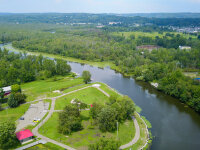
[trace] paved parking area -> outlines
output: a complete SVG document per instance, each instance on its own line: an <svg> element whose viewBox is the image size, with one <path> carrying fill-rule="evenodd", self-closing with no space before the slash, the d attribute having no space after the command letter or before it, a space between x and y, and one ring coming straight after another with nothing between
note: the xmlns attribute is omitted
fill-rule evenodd
<svg viewBox="0 0 200 150"><path fill-rule="evenodd" d="M18 131L28 126L29 125L33 125L37 124L32 121L35 119L42 119L48 111L49 106L49 102L45 103L43 101L39 101L39 102L35 104L31 104L28 110L27 111L22 117L24 117L24 120L18 120L17 123L17 127L16 131Z"/></svg>

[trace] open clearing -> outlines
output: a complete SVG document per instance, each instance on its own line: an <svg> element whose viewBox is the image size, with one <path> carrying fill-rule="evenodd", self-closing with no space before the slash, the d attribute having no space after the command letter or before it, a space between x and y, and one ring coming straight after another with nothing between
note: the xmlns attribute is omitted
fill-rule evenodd
<svg viewBox="0 0 200 150"><path fill-rule="evenodd" d="M78 99L83 102L89 105L89 104L93 104L91 103L95 102L103 104L107 101L108 101L108 97L106 96L101 92L97 89L92 87L85 89L69 95L62 97L61 98L56 100L55 110L63 110L66 105L70 103L72 99Z"/></svg>
<svg viewBox="0 0 200 150"><path fill-rule="evenodd" d="M62 94L58 93L53 93L53 91L58 90L66 89L70 87L78 85L83 84L83 79L79 78L76 78L74 79L69 76L65 76L67 77L57 77L55 82L55 78L51 78L46 80L41 80L35 81L28 83L22 85L22 89L24 93L28 96L26 100L27 101L32 101L36 99L37 98L52 97L57 96Z"/></svg>

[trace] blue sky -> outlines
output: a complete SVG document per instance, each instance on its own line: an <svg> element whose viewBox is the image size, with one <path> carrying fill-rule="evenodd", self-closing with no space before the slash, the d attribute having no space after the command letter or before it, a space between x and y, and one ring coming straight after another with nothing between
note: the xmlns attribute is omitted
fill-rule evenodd
<svg viewBox="0 0 200 150"><path fill-rule="evenodd" d="M68 13L72 12L76 12L99 13L141 13L164 12L200 12L200 0L0 0L0 12L13 12L17 13L38 12L64 12Z"/></svg>

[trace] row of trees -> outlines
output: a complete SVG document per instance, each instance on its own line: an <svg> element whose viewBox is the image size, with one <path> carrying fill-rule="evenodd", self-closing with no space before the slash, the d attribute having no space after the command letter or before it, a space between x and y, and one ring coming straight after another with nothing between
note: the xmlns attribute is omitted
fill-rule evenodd
<svg viewBox="0 0 200 150"><path fill-rule="evenodd" d="M10 85L23 83L33 81L39 79L43 79L51 77L57 75L64 75L70 72L71 71L71 67L65 62L67 61L56 59L58 60L52 60L45 58L42 56L33 56L25 54L18 54L10 53L6 50L1 50L0 48L0 87L2 87Z"/></svg>

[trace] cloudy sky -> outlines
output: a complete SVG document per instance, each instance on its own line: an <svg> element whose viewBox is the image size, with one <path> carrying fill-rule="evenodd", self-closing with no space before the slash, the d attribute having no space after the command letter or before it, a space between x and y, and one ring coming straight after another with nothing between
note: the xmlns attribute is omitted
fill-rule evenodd
<svg viewBox="0 0 200 150"><path fill-rule="evenodd" d="M0 0L0 12L13 12L17 13L38 12L65 12L67 13L72 12L76 12L99 13L141 13L164 12L200 12L200 0Z"/></svg>

